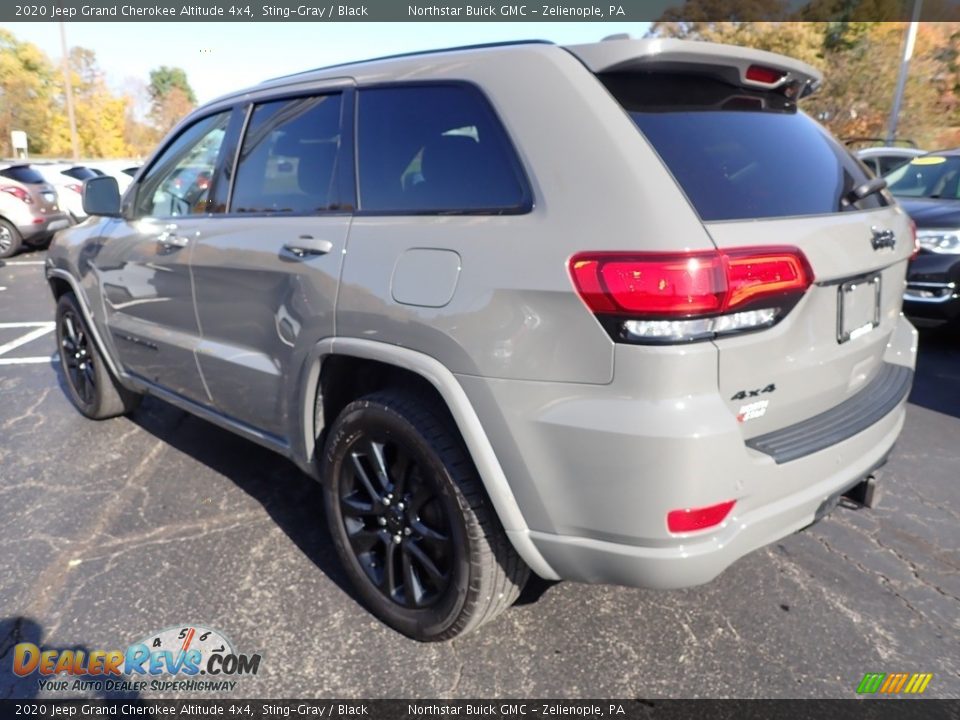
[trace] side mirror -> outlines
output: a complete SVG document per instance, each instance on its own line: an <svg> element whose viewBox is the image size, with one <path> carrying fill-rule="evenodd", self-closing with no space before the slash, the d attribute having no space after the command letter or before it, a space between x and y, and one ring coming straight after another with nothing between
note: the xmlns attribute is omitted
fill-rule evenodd
<svg viewBox="0 0 960 720"><path fill-rule="evenodd" d="M88 215L111 217L119 217L121 200L117 180L111 176L93 177L83 182L82 205L84 212Z"/></svg>

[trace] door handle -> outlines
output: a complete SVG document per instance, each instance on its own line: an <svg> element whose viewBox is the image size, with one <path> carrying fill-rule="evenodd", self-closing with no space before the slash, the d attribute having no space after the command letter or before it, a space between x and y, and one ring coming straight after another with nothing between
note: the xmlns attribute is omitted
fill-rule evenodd
<svg viewBox="0 0 960 720"><path fill-rule="evenodd" d="M168 224L164 229L157 237L157 243L167 249L176 249L186 247L189 242L189 238L185 236L176 234L177 226L174 224Z"/></svg>
<svg viewBox="0 0 960 720"><path fill-rule="evenodd" d="M333 244L330 240L318 239L308 235L302 235L296 240L283 244L283 249L300 258L315 256L325 255L333 250Z"/></svg>

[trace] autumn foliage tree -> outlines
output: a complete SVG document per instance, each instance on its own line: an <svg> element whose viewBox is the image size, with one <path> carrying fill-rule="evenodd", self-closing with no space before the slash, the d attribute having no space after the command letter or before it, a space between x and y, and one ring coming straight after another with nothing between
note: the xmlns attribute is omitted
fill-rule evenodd
<svg viewBox="0 0 960 720"><path fill-rule="evenodd" d="M150 72L150 83L148 89L151 100L151 107L150 116L155 126L160 133L165 133L196 106L196 98L187 78L185 71L180 68L162 66Z"/></svg>

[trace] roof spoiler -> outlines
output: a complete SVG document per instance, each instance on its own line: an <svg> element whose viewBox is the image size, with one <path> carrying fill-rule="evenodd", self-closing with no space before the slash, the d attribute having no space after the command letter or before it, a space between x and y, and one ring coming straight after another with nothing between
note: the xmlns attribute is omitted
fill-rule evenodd
<svg viewBox="0 0 960 720"><path fill-rule="evenodd" d="M764 91L779 90L797 98L805 97L816 91L822 83L822 74L810 65L775 53L736 46L705 42L671 39L650 39L636 40L615 35L604 42L565 47L594 74L631 71L714 66L718 68L734 68L743 87Z"/></svg>

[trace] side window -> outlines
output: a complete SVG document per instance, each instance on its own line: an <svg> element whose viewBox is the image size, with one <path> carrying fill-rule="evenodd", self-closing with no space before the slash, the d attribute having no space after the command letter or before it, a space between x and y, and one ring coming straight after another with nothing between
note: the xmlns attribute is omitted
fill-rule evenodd
<svg viewBox="0 0 960 720"><path fill-rule="evenodd" d="M341 95L337 94L264 103L255 107L243 141L231 203L231 213L275 213L308 214L336 209L338 205L336 171L340 142Z"/></svg>
<svg viewBox="0 0 960 720"><path fill-rule="evenodd" d="M209 213L208 203L209 193L230 114L228 111L199 120L180 134L153 164L138 186L135 210L136 217L166 217Z"/></svg>
<svg viewBox="0 0 960 720"><path fill-rule="evenodd" d="M362 211L408 213L453 212L522 212L529 208L530 198L520 165L501 125L486 100L477 89L466 85L413 85L361 90L359 94L357 150L358 154L359 206Z"/></svg>

